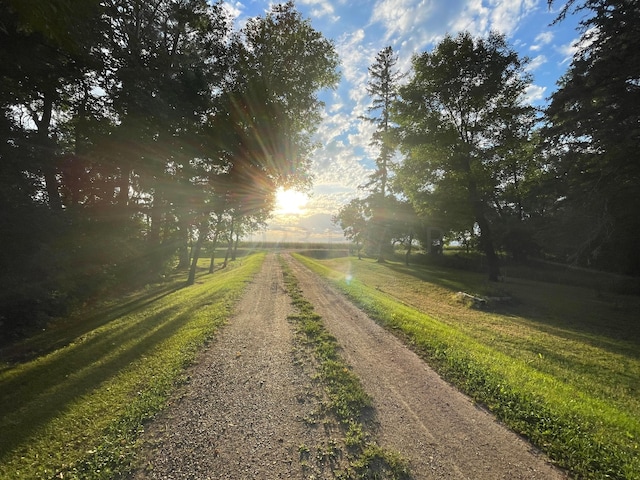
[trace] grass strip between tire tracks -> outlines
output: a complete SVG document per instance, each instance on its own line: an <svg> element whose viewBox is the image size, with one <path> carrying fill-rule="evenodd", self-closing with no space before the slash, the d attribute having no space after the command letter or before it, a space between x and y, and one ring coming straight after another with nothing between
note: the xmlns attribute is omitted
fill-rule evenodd
<svg viewBox="0 0 640 480"><path fill-rule="evenodd" d="M212 275L198 276L195 286L183 287L184 279L175 279L173 287L151 288L132 295L129 303L116 302L113 315L105 311L97 312L96 327L89 329L67 345L31 361L3 369L0 373L0 479L80 478L85 480L124 478L132 468L144 424L165 407L170 394L184 378L185 368L192 363L199 351L231 314L247 283L259 270L265 255L259 254L247 257Z"/></svg>
<svg viewBox="0 0 640 480"><path fill-rule="evenodd" d="M316 260L295 254L296 258L344 292L352 301L378 322L403 338L418 353L443 376L477 401L487 406L499 418L515 431L527 437L559 465L567 469L580 479L640 479L640 419L633 417L617 407L576 388L549 374L531 367L527 362L499 352L489 344L481 343L453 326L443 323L383 292L352 278L345 282L345 274L340 275Z"/></svg>
<svg viewBox="0 0 640 480"><path fill-rule="evenodd" d="M329 334L323 326L321 316L314 312L313 305L305 299L291 270L280 257L286 289L297 312L289 316L289 320L296 324L298 333L313 350L319 369L319 375L329 400L329 407L342 427L345 435L344 441L349 450L349 464L345 472L333 472L339 479L410 479L406 462L396 453L387 450L378 445L367 430L367 425L363 419L371 405L371 399L364 390L358 378L340 357L338 344L335 338Z"/></svg>

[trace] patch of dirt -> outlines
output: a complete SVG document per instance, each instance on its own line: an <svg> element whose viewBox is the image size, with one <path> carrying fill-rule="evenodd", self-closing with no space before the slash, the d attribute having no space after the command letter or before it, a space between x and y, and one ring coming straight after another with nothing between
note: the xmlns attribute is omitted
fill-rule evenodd
<svg viewBox="0 0 640 480"><path fill-rule="evenodd" d="M226 479L333 478L332 469L340 465L327 465L321 450L334 446L337 426L318 418L322 409L322 393L312 380L312 368L303 361L287 317L292 311L289 298L284 291L281 270L275 255L271 254L243 297L236 314L219 333L190 372L191 378L167 410L150 425L144 436L145 447L140 469L132 477L136 479ZM380 327L317 276L285 254L305 297L322 317L327 330L336 337L346 362L351 365L372 398L377 426L375 434L380 447L398 452L409 462L413 479L567 479L528 443L502 426L489 414L441 379L416 355L391 334Z"/></svg>

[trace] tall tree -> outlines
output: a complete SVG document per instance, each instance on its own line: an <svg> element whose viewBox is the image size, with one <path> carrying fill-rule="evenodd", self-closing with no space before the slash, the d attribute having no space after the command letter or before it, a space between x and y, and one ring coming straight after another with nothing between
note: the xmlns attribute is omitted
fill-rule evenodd
<svg viewBox="0 0 640 480"><path fill-rule="evenodd" d="M371 106L367 110L370 116L361 117L366 121L374 125L375 129L370 142L371 146L379 150L376 159L376 170L370 175L369 180L365 187L373 192L381 193L383 198L387 195L391 165L396 148L395 142L393 138L393 126L391 118L392 108L397 98L398 83L403 76L396 70L397 58L391 46L387 46L377 54L375 61L368 69L369 77L366 88L372 102Z"/></svg>
<svg viewBox="0 0 640 480"><path fill-rule="evenodd" d="M390 45L379 51L374 62L368 69L369 77L366 88L372 102L368 110L369 115L361 118L375 126L370 145L379 151L375 161L376 167L364 187L371 192L368 200L372 210L372 216L369 226L369 241L376 253L378 262L384 262L384 252L390 243L390 209L388 204L389 184L393 157L396 150L396 143L393 137L393 127L391 117L392 107L397 98L398 83L402 75L396 70L397 58Z"/></svg>
<svg viewBox="0 0 640 480"><path fill-rule="evenodd" d="M462 222L472 220L480 231L480 246L487 259L490 280L497 281L499 274L499 262L496 252L494 235L496 210L495 203L500 172L504 169L504 148L509 139L523 138L521 133L532 121L533 109L523 103L525 89L531 80L524 70L524 63L507 44L503 36L492 32L488 37L475 39L468 33L461 33L456 37L447 36L431 51L413 57L413 74L407 85L401 87L397 118L402 134L402 148L406 155L402 185L407 196L413 201L426 197L441 209L450 209Z"/></svg>
<svg viewBox="0 0 640 480"><path fill-rule="evenodd" d="M222 199L230 219L228 237L230 249L233 234L244 226L257 225L273 205L274 194L278 186L301 184L308 181L309 155L313 147L311 138L319 122L322 103L317 97L320 90L334 87L339 77L337 72L338 58L332 43L323 37L295 8L293 2L273 6L265 16L250 19L242 30L233 46L234 53L229 87L221 97L220 107L212 117L209 128L219 153L219 161L211 179L211 196ZM192 272L197 259L195 255L192 261ZM200 235L206 234L203 223ZM193 273L187 282L193 282Z"/></svg>
<svg viewBox="0 0 640 480"><path fill-rule="evenodd" d="M0 215L0 263L4 266L0 275L0 336L3 340L11 337L6 331L13 333L43 321L61 311L71 295L84 287L80 272L73 270L73 254L65 248L69 236L71 215L63 209L62 186L62 165L69 150L65 137L65 125L78 107L80 85L89 83L94 67L91 56L95 36L88 26L92 24L100 30L98 2L80 2L76 0L54 0L44 5L12 0L1 0L0 5L0 151L0 188L3 206ZM70 28L77 20L78 28ZM77 5L76 17L72 12Z"/></svg>
<svg viewBox="0 0 640 480"><path fill-rule="evenodd" d="M566 254L570 260L584 265L593 264L630 273L640 273L640 252L636 246L640 230L640 220L637 213L640 208L640 162L636 159L640 146L640 2L624 0L585 0L581 2L570 1L562 8L562 15L574 9L587 14L580 24L582 35L578 50L566 75L562 78L546 112L547 127L544 133L548 141L547 149L553 156L558 198L555 213L559 247L555 252Z"/></svg>

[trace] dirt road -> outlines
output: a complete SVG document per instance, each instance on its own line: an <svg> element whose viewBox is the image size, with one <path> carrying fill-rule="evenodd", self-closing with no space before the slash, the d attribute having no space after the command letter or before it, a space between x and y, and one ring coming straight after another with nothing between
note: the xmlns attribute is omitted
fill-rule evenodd
<svg viewBox="0 0 640 480"><path fill-rule="evenodd" d="M227 479L333 478L332 470L340 464L327 465L317 454L309 455L308 446L318 449L332 441L334 433L330 424L309 421L319 410L321 394L312 380L313 374L297 357L292 327L286 318L291 311L288 297L284 291L280 267L274 255L269 255L260 274L252 282L235 315L212 343L192 371L190 381L163 416L155 421L145 434L146 447L143 467L134 475L135 479ZM392 335L381 328L311 272L285 254L306 298L323 318L326 327L343 349L342 356L359 377L374 403L378 443L383 447L400 453L409 463L412 479L567 479L526 442L502 426L489 414L442 380L419 358Z"/></svg>

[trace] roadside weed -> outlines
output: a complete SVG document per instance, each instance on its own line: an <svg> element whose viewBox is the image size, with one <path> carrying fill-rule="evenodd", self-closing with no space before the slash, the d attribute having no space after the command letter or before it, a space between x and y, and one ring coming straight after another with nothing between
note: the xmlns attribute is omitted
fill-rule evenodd
<svg viewBox="0 0 640 480"><path fill-rule="evenodd" d="M343 442L348 448L348 465L344 471L333 471L335 478L347 480L368 479L380 479L397 480L409 478L406 464L397 454L385 450L376 443L368 429L365 419L371 407L371 399L364 390L358 378L340 356L336 339L325 330L320 316L313 311L313 307L304 297L293 274L287 264L281 258L285 285L298 312L289 316L289 320L297 325L298 333L306 344L310 346L318 363L318 376L329 400L329 408L342 427L344 434ZM341 457L340 447L333 439L318 450L319 461L332 463Z"/></svg>

